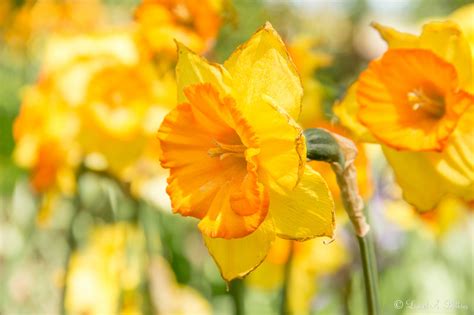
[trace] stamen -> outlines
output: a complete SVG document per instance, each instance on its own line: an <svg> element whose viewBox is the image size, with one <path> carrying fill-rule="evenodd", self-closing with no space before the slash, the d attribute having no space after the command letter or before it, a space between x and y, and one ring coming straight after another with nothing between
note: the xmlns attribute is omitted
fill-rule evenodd
<svg viewBox="0 0 474 315"><path fill-rule="evenodd" d="M427 114L435 118L439 118L443 116L445 112L445 103L442 97L436 96L430 96L421 88L417 88L407 93L407 99L413 110L417 111L421 110Z"/></svg>
<svg viewBox="0 0 474 315"><path fill-rule="evenodd" d="M222 160L227 157L234 157L243 158L245 150L247 149L245 145L241 144L239 145L227 144L219 142L215 140L216 147L212 148L208 150L208 155L213 158L217 157L221 160Z"/></svg>

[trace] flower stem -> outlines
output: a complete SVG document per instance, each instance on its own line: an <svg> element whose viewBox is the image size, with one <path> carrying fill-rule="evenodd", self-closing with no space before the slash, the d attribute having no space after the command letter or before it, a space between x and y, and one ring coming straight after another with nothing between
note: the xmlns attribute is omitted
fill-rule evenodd
<svg viewBox="0 0 474 315"><path fill-rule="evenodd" d="M379 314L378 296L377 279L377 268L374 257L373 248L373 242L370 232L363 237L357 236L360 251L364 277L366 295L367 311L369 315Z"/></svg>
<svg viewBox="0 0 474 315"><path fill-rule="evenodd" d="M366 291L367 311L369 315L379 315L379 304L377 286L377 271L372 236L369 232L370 228L366 221L364 210L364 203L362 198L359 193L357 182L357 174L354 162L357 155L357 149L355 145L351 140L321 128L305 129L305 135L307 147L307 157L312 160L324 161L330 164L336 176L337 181L341 194L341 198L345 209L353 225L360 249Z"/></svg>
<svg viewBox="0 0 474 315"><path fill-rule="evenodd" d="M341 168L339 164L333 164L332 167L336 175L337 181L340 189L344 207L350 218L353 224L358 242L363 270L366 295L367 315L376 315L380 314L379 305L377 281L377 269L375 257L373 240L369 226L366 221L363 209L363 203L358 191L356 172L354 165L350 163Z"/></svg>
<svg viewBox="0 0 474 315"><path fill-rule="evenodd" d="M231 281L229 287L229 291L232 297L234 305L234 315L244 315L245 313L244 302L244 295L245 291L244 284L242 279L236 279Z"/></svg>
<svg viewBox="0 0 474 315"><path fill-rule="evenodd" d="M291 279L291 272L294 246L293 242L290 242L289 252L287 261L284 267L284 274L283 285L282 289L281 296L280 315L290 314L290 312L288 302L288 297L289 287Z"/></svg>
<svg viewBox="0 0 474 315"><path fill-rule="evenodd" d="M60 294L60 315L67 315L66 304L66 296L68 288L67 286L69 274L69 267L72 255L75 250L77 246L76 240L74 236L73 226L79 213L81 209L80 197L76 194L73 200L73 213L68 224L67 231L67 238L66 240L68 245L66 250L65 257L64 267L63 282Z"/></svg>

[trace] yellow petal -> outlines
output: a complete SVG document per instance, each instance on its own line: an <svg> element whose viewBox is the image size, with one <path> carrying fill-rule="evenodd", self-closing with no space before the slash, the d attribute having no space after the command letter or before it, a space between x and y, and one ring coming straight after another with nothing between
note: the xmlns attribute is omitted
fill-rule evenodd
<svg viewBox="0 0 474 315"><path fill-rule="evenodd" d="M242 278L259 266L265 258L275 238L275 232L271 218L267 215L267 219L260 225L256 231L246 237L228 240L221 238L213 238L203 235L203 238L209 251L219 268L222 276L227 281L237 278Z"/></svg>
<svg viewBox="0 0 474 315"><path fill-rule="evenodd" d="M225 68L220 65L212 63L197 55L182 44L177 42L178 50L178 60L176 68L176 72L178 92L178 103L182 103L186 101L186 98L184 94L184 89L190 85L202 83L209 83L218 90L221 95L227 95L231 94L231 79L229 74Z"/></svg>
<svg viewBox="0 0 474 315"><path fill-rule="evenodd" d="M449 19L457 23L462 29L464 34L471 45L471 49L474 48L474 3L472 4L466 5L458 9L452 13L449 17Z"/></svg>
<svg viewBox="0 0 474 315"><path fill-rule="evenodd" d="M448 144L441 153L429 152L423 153L417 152L396 151L383 146L384 153L394 171L398 183L402 188L405 199L420 210L431 210L440 202L444 195L452 195L468 201L474 200L474 162L472 158L474 154L474 131L472 127L474 123L474 108L472 108L462 116L457 127L449 139Z"/></svg>
<svg viewBox="0 0 474 315"><path fill-rule="evenodd" d="M311 167L306 166L303 177L295 189L291 190L275 186L271 187L270 196L270 208L269 213L274 219L276 234L285 239L303 240L313 238L317 236L325 236L332 237L335 225L334 210L334 203L328 187L323 178L315 171Z"/></svg>
<svg viewBox="0 0 474 315"><path fill-rule="evenodd" d="M356 97L358 86L357 82L351 85L348 90L342 101L338 102L334 105L333 110L335 114L339 119L341 124L345 127L350 130L353 138L359 141L366 142L375 143L376 141L368 129L358 120L357 116L359 109L359 105L356 99Z"/></svg>
<svg viewBox="0 0 474 315"><path fill-rule="evenodd" d="M420 36L416 36L411 34L399 32L391 28L383 26L377 23L372 24L388 44L390 49L399 48L417 48L430 50L442 58L455 66L459 80L460 86L473 93L474 89L473 80L472 76L473 74L472 56L467 38L463 34L458 25L449 21L443 22L431 22L424 25Z"/></svg>
<svg viewBox="0 0 474 315"><path fill-rule="evenodd" d="M434 210L423 214L420 217L425 226L433 232L434 236L440 237L444 236L451 231L463 221L468 219L470 213L466 210L468 210L467 205L458 199L456 198L444 198Z"/></svg>
<svg viewBox="0 0 474 315"><path fill-rule="evenodd" d="M424 211L433 209L443 196L446 193L439 175L431 164L426 154L421 152L397 151L386 146L383 146L384 153L394 172L397 182L402 187L404 199L416 207L420 210Z"/></svg>
<svg viewBox="0 0 474 315"><path fill-rule="evenodd" d="M398 31L390 27L384 26L378 23L374 22L371 25L378 31L380 35L387 43L390 48L417 48L418 39L415 35Z"/></svg>
<svg viewBox="0 0 474 315"><path fill-rule="evenodd" d="M455 130L449 139L449 141L442 153L430 153L429 155L431 162L445 183L446 188L448 192L469 201L474 200L474 129L471 127L474 126L474 107L471 107L461 118Z"/></svg>
<svg viewBox="0 0 474 315"><path fill-rule="evenodd" d="M245 117L251 124L260 142L260 150L259 159L261 170L261 175L265 178L265 182L271 182L287 189L293 189L303 175L306 156L306 148L303 131L297 124L284 110L277 106L269 103L262 102L258 106L260 110L246 113Z"/></svg>
<svg viewBox="0 0 474 315"><path fill-rule="evenodd" d="M442 58L455 66L459 80L459 85L472 93L474 89L472 78L472 57L469 44L466 38L457 24L447 21L445 22L433 22L425 24L419 40L419 48L431 50L432 51Z"/></svg>
<svg viewBox="0 0 474 315"><path fill-rule="evenodd" d="M286 47L276 31L272 27L268 22L259 30L245 43L236 49L236 50L224 64L225 68L229 71L234 81L234 90L237 97L237 102L248 110L255 110L255 104L265 100L273 104L277 104L290 114L294 119L298 119L301 109L301 100L303 93L300 79L295 66L289 56Z"/></svg>

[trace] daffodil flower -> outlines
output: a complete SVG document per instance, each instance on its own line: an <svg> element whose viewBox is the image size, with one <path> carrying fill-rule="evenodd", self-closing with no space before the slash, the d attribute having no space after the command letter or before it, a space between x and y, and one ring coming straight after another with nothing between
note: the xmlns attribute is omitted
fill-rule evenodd
<svg viewBox="0 0 474 315"><path fill-rule="evenodd" d="M374 23L374 26L389 45L389 49L380 59L373 61L349 90L344 100L335 106L335 112L341 119L342 123L359 135L362 140L381 143L385 154L403 191L405 199L421 210L431 210L446 195L453 195L468 200L474 200L474 165L471 157L474 156L474 133L472 128L474 120L474 88L472 55L469 44L458 25L449 21L444 22L432 22L425 25L420 36L402 33L390 28Z"/></svg>
<svg viewBox="0 0 474 315"><path fill-rule="evenodd" d="M239 47L223 65L213 64L198 56L182 45L178 44L177 80L179 105L166 116L158 132L162 152L161 163L163 167L170 169L167 191L170 196L174 212L200 219L198 225L210 253L218 265L224 279L228 281L248 274L262 262L276 236L287 239L304 240L320 236L332 237L334 228L334 204L327 186L321 176L305 164L306 147L302 130L295 122L300 112L302 89L300 79L281 39L268 22L243 45Z"/></svg>

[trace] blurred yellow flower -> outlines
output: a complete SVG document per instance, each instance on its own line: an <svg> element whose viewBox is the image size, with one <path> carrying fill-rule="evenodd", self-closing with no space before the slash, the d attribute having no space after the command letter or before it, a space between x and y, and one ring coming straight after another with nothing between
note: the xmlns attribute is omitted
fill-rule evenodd
<svg viewBox="0 0 474 315"><path fill-rule="evenodd" d="M160 256L152 257L148 264L146 258L145 239L142 231L129 223L116 223L112 225L97 226L93 229L85 246L72 254L68 268L66 283L66 289L65 308L68 314L88 314L92 315L113 314L143 314L142 307L145 298L142 291L144 286L143 281L149 281L149 292L153 309L159 314L211 314L210 304L194 289L178 284L168 263Z"/></svg>
<svg viewBox="0 0 474 315"><path fill-rule="evenodd" d="M272 246L267 257L264 261L246 280L249 285L266 289L272 289L277 288L283 285L285 269L290 258L291 261L289 273L288 294L288 310L293 314L305 314L310 313L311 303L318 289L318 278L328 275L333 274L349 261L348 252L344 246L338 239L328 244L317 239L301 242L277 239Z"/></svg>
<svg viewBox="0 0 474 315"><path fill-rule="evenodd" d="M474 96L471 94L474 88L472 69L472 56L469 45L462 32L457 25L451 22L432 22L425 25L420 36L402 33L390 28L373 24L389 45L389 51L379 60L374 61L349 91L344 100L336 106L335 112L340 114L341 122L370 142L375 136L383 145L384 152L395 173L398 183L402 187L405 199L421 210L431 210L446 195L453 195L469 200L474 200L474 164L469 157L474 154L472 121L474 117ZM371 134L371 139L365 136Z"/></svg>
<svg viewBox="0 0 474 315"><path fill-rule="evenodd" d="M453 229L457 224L461 224L468 219L468 205L458 199L452 198L444 198L437 206L433 211L427 212L422 214L421 218L427 228L437 237L441 237L445 235Z"/></svg>
<svg viewBox="0 0 474 315"><path fill-rule="evenodd" d="M415 230L430 238L442 238L447 235L455 228L468 221L469 215L469 205L456 198L447 197L440 201L438 205L432 211L419 213L413 207L401 200L387 200L383 203L389 220L405 230Z"/></svg>
<svg viewBox="0 0 474 315"><path fill-rule="evenodd" d="M120 298L124 298L123 306L128 308L126 314L140 314L141 297L137 292L141 283L144 272L143 254L144 250L144 238L142 232L130 224L123 223L94 228L85 247L72 254L68 267L66 282L65 308L69 314L115 314L124 312Z"/></svg>
<svg viewBox="0 0 474 315"><path fill-rule="evenodd" d="M324 113L322 105L323 97L323 88L320 83L315 77L315 73L318 69L329 66L332 61L331 56L327 54L317 50L318 41L314 38L307 36L299 35L288 44L288 50L300 75L303 87L304 93L302 100L302 110L298 121L304 128L308 128L313 125L315 121L324 119Z"/></svg>
<svg viewBox="0 0 474 315"><path fill-rule="evenodd" d="M74 33L85 31L92 30L98 27L103 19L102 5L99 0L63 1L50 0L34 1L30 0L24 1L20 6L11 0L5 0L0 5L0 28L6 28L3 36L7 44L20 48L25 48L34 37L43 35L49 32Z"/></svg>
<svg viewBox="0 0 474 315"><path fill-rule="evenodd" d="M137 40L136 34L132 28L123 30L86 33L79 35L55 35L47 42L40 83L29 89L16 125L16 133L17 147L15 156L20 165L34 170L33 183L43 190L61 181L57 176L66 174L63 166L70 166L68 175L74 183L73 172L81 161L88 167L98 170L106 170L122 180L132 182L134 177L139 178L138 164L142 165L146 161L156 160L158 154L147 149L155 142L156 127L160 124L166 112L176 104L176 85L170 64L167 69L156 69L147 58ZM160 170L152 167L153 173ZM72 164L70 154L75 158ZM154 176L147 171L147 176Z"/></svg>
<svg viewBox="0 0 474 315"><path fill-rule="evenodd" d="M27 88L24 93L21 111L14 124L14 136L16 143L14 158L18 165L31 169L31 182L36 191L45 193L50 189L55 189L67 194L73 193L75 186L74 168L78 165L79 161L77 143L73 140L78 130L78 122L75 116L60 97L51 92L52 81L42 80L36 86Z"/></svg>
<svg viewBox="0 0 474 315"><path fill-rule="evenodd" d="M181 42L195 51L202 52L208 49L210 44L216 37L222 22L221 15L224 0L205 0L197 2L190 0L143 0L142 4L138 7L135 14L137 21L141 28L141 33L147 43L154 52L164 52L174 57L176 51L175 48L174 40Z"/></svg>
<svg viewBox="0 0 474 315"><path fill-rule="evenodd" d="M167 314L192 315L196 314L203 315L212 314L212 308L208 301L197 291L190 287L178 284L176 280L173 271L164 258L158 256L153 258L150 264L149 271L150 276L152 301L155 301L155 306L158 314Z"/></svg>
<svg viewBox="0 0 474 315"><path fill-rule="evenodd" d="M276 235L285 238L302 240L319 236L332 236L334 227L333 201L326 184L319 174L305 165L305 144L301 128L293 120L299 115L302 90L299 78L282 41L274 29L268 23L235 51L223 66L209 63L180 44L178 54L177 76L179 106L167 115L158 132L162 150L161 162L163 167L171 169L167 191L171 198L173 210L185 216L192 216L200 219L199 225L208 249L220 268L222 276L227 280L245 276L262 262Z"/></svg>

